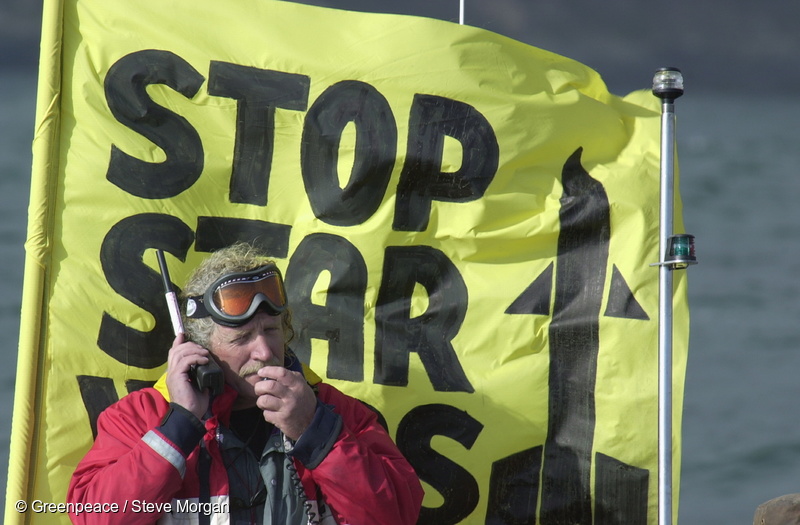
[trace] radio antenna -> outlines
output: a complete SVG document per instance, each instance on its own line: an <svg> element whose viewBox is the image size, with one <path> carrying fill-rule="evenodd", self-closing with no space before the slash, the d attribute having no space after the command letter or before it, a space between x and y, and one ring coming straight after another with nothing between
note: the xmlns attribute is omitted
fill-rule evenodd
<svg viewBox="0 0 800 525"><path fill-rule="evenodd" d="M164 255L163 250L157 248L156 253L165 291L165 295L169 311L174 333L176 335L185 333L183 325L176 293L172 287L168 269Z"/></svg>

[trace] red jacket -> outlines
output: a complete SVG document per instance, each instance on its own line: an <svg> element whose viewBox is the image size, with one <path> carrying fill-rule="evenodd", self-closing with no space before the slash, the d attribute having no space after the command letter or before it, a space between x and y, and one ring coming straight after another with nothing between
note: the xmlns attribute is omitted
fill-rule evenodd
<svg viewBox="0 0 800 525"><path fill-rule="evenodd" d="M199 445L183 450L165 420L171 405L156 388L147 388L127 395L99 416L95 443L74 472L66 500L73 505L70 514L74 523L153 523L160 519L166 523L185 510L194 510L187 504L197 504L201 489L198 472ZM362 525L412 525L416 523L421 506L423 491L415 472L378 421L375 413L357 400L340 392L330 385L318 383L318 417L322 406L327 411L323 416L329 429L331 421L341 421L331 435L336 436L321 454L318 447L292 456L309 502L315 505L319 491L337 524ZM218 425L228 423L236 392L226 385L225 392L213 401L212 416L206 420L203 440L210 456L210 498L204 511L215 511L210 523L227 523L228 479L216 439ZM95 513L86 511L102 504L113 512ZM332 522L329 514L323 525ZM303 465L302 457L311 465Z"/></svg>

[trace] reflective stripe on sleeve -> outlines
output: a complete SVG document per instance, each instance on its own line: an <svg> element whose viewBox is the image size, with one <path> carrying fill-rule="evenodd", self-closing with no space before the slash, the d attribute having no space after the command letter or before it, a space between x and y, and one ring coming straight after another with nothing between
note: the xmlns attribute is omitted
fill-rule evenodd
<svg viewBox="0 0 800 525"><path fill-rule="evenodd" d="M186 470L186 461L182 454L169 443L162 438L159 434L151 430L143 436L142 440L162 457L173 465L178 471L181 478L184 478Z"/></svg>

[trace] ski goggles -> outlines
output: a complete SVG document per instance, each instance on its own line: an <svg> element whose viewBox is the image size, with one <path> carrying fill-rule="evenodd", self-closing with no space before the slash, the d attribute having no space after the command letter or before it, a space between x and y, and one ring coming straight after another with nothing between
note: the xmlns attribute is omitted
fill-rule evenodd
<svg viewBox="0 0 800 525"><path fill-rule="evenodd" d="M202 296L192 296L187 298L186 315L190 318L202 318L211 316L215 322L224 326L235 327L246 324L255 314L258 309L263 306L269 315L280 315L286 308L287 302L281 274L275 264L268 264L253 270L228 274L213 282Z"/></svg>

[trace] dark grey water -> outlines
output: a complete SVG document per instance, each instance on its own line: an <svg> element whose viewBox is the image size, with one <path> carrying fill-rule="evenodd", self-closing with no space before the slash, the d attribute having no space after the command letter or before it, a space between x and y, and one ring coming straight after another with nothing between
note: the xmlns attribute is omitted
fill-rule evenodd
<svg viewBox="0 0 800 525"><path fill-rule="evenodd" d="M800 424L797 403L800 363L800 172L800 131L800 101L795 99L731 98L694 95L690 91L677 102L680 166L686 230L696 236L699 265L688 269L692 331L686 387L680 524L750 524L757 505L775 496L800 491ZM0 467L0 503L4 503L18 334L35 99L35 76L1 73L0 78L0 259L4 272L0 284L0 328L5 341L0 347Z"/></svg>
<svg viewBox="0 0 800 525"><path fill-rule="evenodd" d="M15 380L24 258L24 242L26 237L28 196L31 165L31 148L35 111L35 96L36 80L34 74L13 74L2 71L0 75L0 265L3 269L0 281L0 330L3 340L0 344L0 496L4 511L11 422Z"/></svg>
<svg viewBox="0 0 800 525"><path fill-rule="evenodd" d="M686 228L697 236L699 265L690 269L689 292L692 325L685 400L681 522L689 524L722 523L752 523L755 506L773 497L800 491L800 423L798 417L800 350L800 134L800 104L797 99L756 97L686 97L678 101L679 143Z"/></svg>

